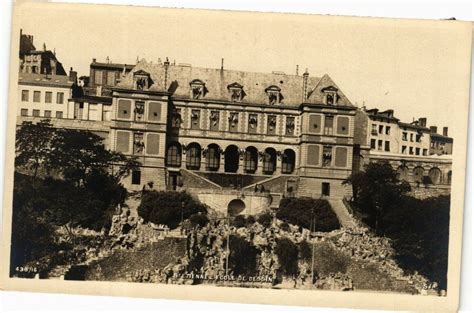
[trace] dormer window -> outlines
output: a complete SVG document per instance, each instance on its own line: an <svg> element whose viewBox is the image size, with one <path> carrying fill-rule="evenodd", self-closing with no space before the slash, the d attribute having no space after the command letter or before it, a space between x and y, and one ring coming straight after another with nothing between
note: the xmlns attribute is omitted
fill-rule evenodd
<svg viewBox="0 0 474 313"><path fill-rule="evenodd" d="M283 96L281 93L281 89L277 86L273 85L265 89L265 91L267 95L269 104L272 105L278 104L282 102L283 98Z"/></svg>
<svg viewBox="0 0 474 313"><path fill-rule="evenodd" d="M140 90L146 90L150 87L151 83L150 74L142 70L139 70L133 73L134 85L135 89Z"/></svg>
<svg viewBox="0 0 474 313"><path fill-rule="evenodd" d="M233 83L227 86L227 88L230 94L231 101L238 102L242 101L243 99L246 95L243 89L243 86L236 82Z"/></svg>
<svg viewBox="0 0 474 313"><path fill-rule="evenodd" d="M198 79L196 79L190 82L191 96L192 99L200 99L204 97L207 93L208 91L206 87L204 82Z"/></svg>
<svg viewBox="0 0 474 313"><path fill-rule="evenodd" d="M338 101L338 97L337 93L338 89L332 86L331 86L324 88L321 90L324 96L324 100L326 105L336 105Z"/></svg>

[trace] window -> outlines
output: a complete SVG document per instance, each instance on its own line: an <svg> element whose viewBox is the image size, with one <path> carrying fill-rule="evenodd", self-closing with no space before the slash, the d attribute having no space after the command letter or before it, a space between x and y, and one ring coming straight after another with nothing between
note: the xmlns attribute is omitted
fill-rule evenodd
<svg viewBox="0 0 474 313"><path fill-rule="evenodd" d="M120 99L119 101L118 99L117 118L120 119L130 119L131 117L131 101L129 100Z"/></svg>
<svg viewBox="0 0 474 313"><path fill-rule="evenodd" d="M415 151L416 151L416 155L420 155L420 148L416 148Z"/></svg>
<svg viewBox="0 0 474 313"><path fill-rule="evenodd" d="M179 128L182 122L181 113L181 109L178 108L177 110L176 108L172 115L171 126L173 128Z"/></svg>
<svg viewBox="0 0 474 313"><path fill-rule="evenodd" d="M382 150L383 142L383 140L378 140L378 144L377 148L378 150Z"/></svg>
<svg viewBox="0 0 474 313"><path fill-rule="evenodd" d="M95 70L94 77L94 83L97 85L102 85L103 79L102 71L98 70Z"/></svg>
<svg viewBox="0 0 474 313"><path fill-rule="evenodd" d="M229 131L233 132L237 132L238 130L239 113L235 112L231 112L229 118L228 117L229 123Z"/></svg>
<svg viewBox="0 0 474 313"><path fill-rule="evenodd" d="M263 160L263 172L266 174L273 174L276 168L276 151L272 148L267 148L264 153Z"/></svg>
<svg viewBox="0 0 474 313"><path fill-rule="evenodd" d="M200 168L201 160L201 147L197 144L191 144L188 148L186 154L186 168L188 169L197 170Z"/></svg>
<svg viewBox="0 0 474 313"><path fill-rule="evenodd" d="M231 101L238 102L240 102L245 96L246 95L244 91L243 90L243 86L235 82L235 83L228 85L227 88L230 94L230 97Z"/></svg>
<svg viewBox="0 0 474 313"><path fill-rule="evenodd" d="M421 141L421 134L416 134L416 142L420 143Z"/></svg>
<svg viewBox="0 0 474 313"><path fill-rule="evenodd" d="M39 117L40 115L40 110L34 109L33 112L33 116L35 117Z"/></svg>
<svg viewBox="0 0 474 313"><path fill-rule="evenodd" d="M385 151L389 152L390 150L390 141L385 141Z"/></svg>
<svg viewBox="0 0 474 313"><path fill-rule="evenodd" d="M195 109L197 110L191 110L191 129L200 129L200 110Z"/></svg>
<svg viewBox="0 0 474 313"><path fill-rule="evenodd" d="M402 132L402 139L403 141L407 141L408 140L408 136L407 138L408 135L407 132Z"/></svg>
<svg viewBox="0 0 474 313"><path fill-rule="evenodd" d="M22 90L21 101L26 102L30 101L29 100L29 90Z"/></svg>
<svg viewBox="0 0 474 313"><path fill-rule="evenodd" d="M407 146L402 146L402 151L401 152L402 154L406 154L406 150Z"/></svg>
<svg viewBox="0 0 474 313"><path fill-rule="evenodd" d="M409 147L409 154L412 155L413 155L413 151L414 153L413 148L414 147Z"/></svg>
<svg viewBox="0 0 474 313"><path fill-rule="evenodd" d="M150 80L150 76L148 72L141 70L139 70L133 73L133 77L135 89L140 90L145 90L149 88L151 84Z"/></svg>
<svg viewBox="0 0 474 313"><path fill-rule="evenodd" d="M328 105L332 105L334 104L334 100L335 96L334 94L327 94L326 97L326 104Z"/></svg>
<svg viewBox="0 0 474 313"><path fill-rule="evenodd" d="M337 129L338 134L343 135L348 135L349 133L349 129L348 131L349 125L349 117L343 116L339 116L337 119Z"/></svg>
<svg viewBox="0 0 474 313"><path fill-rule="evenodd" d="M51 111L49 110L45 110L44 113L44 117L49 118L51 117Z"/></svg>
<svg viewBox="0 0 474 313"><path fill-rule="evenodd" d="M326 146L324 147L323 148L323 167L330 167L332 163L332 147L328 147Z"/></svg>
<svg viewBox="0 0 474 313"><path fill-rule="evenodd" d="M111 71L108 71L107 74L107 85L111 86L115 86L115 72Z"/></svg>
<svg viewBox="0 0 474 313"><path fill-rule="evenodd" d="M135 121L142 121L143 119L145 108L145 102L143 101L135 101L135 106L134 110L135 116Z"/></svg>
<svg viewBox="0 0 474 313"><path fill-rule="evenodd" d="M295 118L293 117L286 117L286 134L289 135L294 135L295 125Z"/></svg>
<svg viewBox="0 0 474 313"><path fill-rule="evenodd" d="M52 103L52 92L45 92L45 103Z"/></svg>
<svg viewBox="0 0 474 313"><path fill-rule="evenodd" d="M33 98L33 102L40 102L41 94L41 92L39 91L34 91Z"/></svg>
<svg viewBox="0 0 474 313"><path fill-rule="evenodd" d="M63 118L63 112L61 111L56 111L56 118Z"/></svg>
<svg viewBox="0 0 474 313"><path fill-rule="evenodd" d="M59 104L63 104L64 100L64 93L62 92L58 92L57 95L57 99L56 103Z"/></svg>
<svg viewBox="0 0 474 313"><path fill-rule="evenodd" d="M143 133L139 132L135 132L134 134L133 151L134 154L143 154L145 145L144 142L144 137Z"/></svg>
<svg viewBox="0 0 474 313"><path fill-rule="evenodd" d="M390 135L391 126L390 128L390 126L386 126L385 133L385 134Z"/></svg>
<svg viewBox="0 0 474 313"><path fill-rule="evenodd" d="M205 85L205 83L198 79L194 79L194 80L190 82L191 96L192 99L199 99L204 98L208 91Z"/></svg>
<svg viewBox="0 0 474 313"><path fill-rule="evenodd" d="M276 126L277 120L275 115L268 115L267 120L267 134L273 135L276 134Z"/></svg>
<svg viewBox="0 0 474 313"><path fill-rule="evenodd" d="M159 154L160 146L160 135L155 133L148 133L146 139L147 137L146 150L146 154L153 155L157 155Z"/></svg>
<svg viewBox="0 0 474 313"><path fill-rule="evenodd" d="M376 139L371 139L371 149L376 149Z"/></svg>
<svg viewBox="0 0 474 313"><path fill-rule="evenodd" d="M273 85L265 89L268 99L268 103L271 105L273 105L281 103L283 99L283 97L281 93L281 89L277 86Z"/></svg>
<svg viewBox="0 0 474 313"><path fill-rule="evenodd" d="M168 147L167 152L166 162L167 166L180 167L181 165L181 148L179 144L177 143L173 143Z"/></svg>
<svg viewBox="0 0 474 313"><path fill-rule="evenodd" d="M139 170L133 170L132 173L132 184L135 185L140 185L141 183L141 171Z"/></svg>
<svg viewBox="0 0 474 313"><path fill-rule="evenodd" d="M423 155L426 156L427 154L427 149L423 149Z"/></svg>
<svg viewBox="0 0 474 313"><path fill-rule="evenodd" d="M248 132L251 133L257 133L258 123L258 115L256 114L249 114L248 125Z"/></svg>
<svg viewBox="0 0 474 313"><path fill-rule="evenodd" d="M282 167L281 169L282 173L286 174L290 174L294 171L295 163L295 152L290 149L286 149L281 156Z"/></svg>
<svg viewBox="0 0 474 313"><path fill-rule="evenodd" d="M161 118L161 103L157 102L149 102L148 105L148 121L159 121Z"/></svg>
<svg viewBox="0 0 474 313"><path fill-rule="evenodd" d="M325 196L330 196L330 183L324 182L322 184L322 195Z"/></svg>
<svg viewBox="0 0 474 313"><path fill-rule="evenodd" d="M206 164L207 170L212 171L216 171L219 169L220 161L220 149L217 145L213 144L208 147L206 155Z"/></svg>
<svg viewBox="0 0 474 313"><path fill-rule="evenodd" d="M21 109L21 116L28 116L28 109Z"/></svg>
<svg viewBox="0 0 474 313"><path fill-rule="evenodd" d="M383 130L384 126L383 125L379 125L378 133L381 134L383 134Z"/></svg>
<svg viewBox="0 0 474 313"><path fill-rule="evenodd" d="M220 112L218 111L211 111L210 114L209 118L210 126L210 130L214 131L218 131L219 129L220 116Z"/></svg>
<svg viewBox="0 0 474 313"><path fill-rule="evenodd" d="M414 141L413 134L414 133L410 133L410 142L413 142Z"/></svg>
<svg viewBox="0 0 474 313"><path fill-rule="evenodd" d="M376 124L372 124L371 127L371 133L372 135L376 135L378 134L377 130L377 126Z"/></svg>
<svg viewBox="0 0 474 313"><path fill-rule="evenodd" d="M333 134L333 130L334 118L333 116L325 116L324 134L327 135L331 135Z"/></svg>
<svg viewBox="0 0 474 313"><path fill-rule="evenodd" d="M258 157L257 153L257 149L253 147L250 147L246 149L244 156L244 171L247 173L255 173L257 166Z"/></svg>

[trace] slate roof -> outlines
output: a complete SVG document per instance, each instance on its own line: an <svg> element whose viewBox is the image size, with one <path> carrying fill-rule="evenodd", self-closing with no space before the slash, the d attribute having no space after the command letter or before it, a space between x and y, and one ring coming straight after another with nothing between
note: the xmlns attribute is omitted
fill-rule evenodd
<svg viewBox="0 0 474 313"><path fill-rule="evenodd" d="M72 87L73 82L69 81L69 77L62 75L49 75L45 76L44 74L26 73L21 73L20 71L18 82L25 84L44 85L62 87Z"/></svg>
<svg viewBox="0 0 474 313"><path fill-rule="evenodd" d="M242 84L245 95L241 102L259 104L268 102L268 96L265 89L273 85L281 89L282 100L280 104L284 105L299 106L302 102L319 104L323 103L322 89L331 86L338 89L337 94L339 98L338 105L353 106L327 74L322 77L308 77L307 91L309 95L308 99L303 102L303 94L304 80L303 76L291 75L280 73L266 73L248 72L235 70L194 67L187 65L179 65L170 64L167 69L163 63L149 63L142 59L131 72L121 78L118 88L133 89L133 73L143 71L149 74L153 83L148 90L161 91L171 91L176 98L191 98L190 81L199 80L204 83L207 90L204 100L230 100L228 86L234 84ZM165 70L167 74L165 87ZM169 88L173 84L175 88Z"/></svg>

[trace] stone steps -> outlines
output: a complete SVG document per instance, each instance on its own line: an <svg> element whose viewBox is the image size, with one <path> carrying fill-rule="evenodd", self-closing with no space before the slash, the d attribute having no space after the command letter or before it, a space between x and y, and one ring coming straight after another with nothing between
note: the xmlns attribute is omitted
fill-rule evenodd
<svg viewBox="0 0 474 313"><path fill-rule="evenodd" d="M356 224L352 216L351 216L342 200L329 199L328 201L330 204L333 210L337 216L339 221L343 227L352 227L356 226Z"/></svg>

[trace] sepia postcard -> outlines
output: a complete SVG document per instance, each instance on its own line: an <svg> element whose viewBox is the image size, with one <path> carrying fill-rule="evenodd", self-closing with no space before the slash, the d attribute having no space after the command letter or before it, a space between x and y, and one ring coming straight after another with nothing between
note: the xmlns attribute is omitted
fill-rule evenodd
<svg viewBox="0 0 474 313"><path fill-rule="evenodd" d="M472 32L472 23L453 20L416 20L180 9L19 1L14 6L12 34L1 258L0 288L7 290L308 306L402 310L457 311L459 298Z"/></svg>

